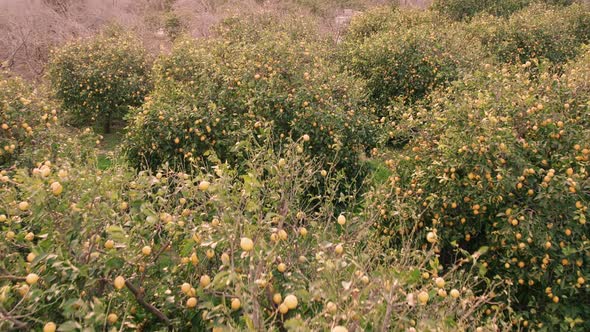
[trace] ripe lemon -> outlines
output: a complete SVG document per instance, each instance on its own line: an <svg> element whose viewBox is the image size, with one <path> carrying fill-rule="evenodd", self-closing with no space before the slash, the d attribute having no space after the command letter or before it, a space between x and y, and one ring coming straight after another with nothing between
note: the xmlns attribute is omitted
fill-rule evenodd
<svg viewBox="0 0 590 332"><path fill-rule="evenodd" d="M21 211L25 211L29 209L29 203L25 201L23 201L18 204L18 209Z"/></svg>
<svg viewBox="0 0 590 332"><path fill-rule="evenodd" d="M125 278L122 276L117 276L114 281L114 287L119 290L123 288L125 285Z"/></svg>
<svg viewBox="0 0 590 332"><path fill-rule="evenodd" d="M435 283L438 288L444 288L445 284L445 282L443 278L439 277L435 279Z"/></svg>
<svg viewBox="0 0 590 332"><path fill-rule="evenodd" d="M26 296L29 291L30 287L28 286L30 285L24 284L22 286L18 288L18 291L21 296Z"/></svg>
<svg viewBox="0 0 590 332"><path fill-rule="evenodd" d="M53 195L58 196L63 192L63 186L58 182L53 182L50 186L50 187L52 191Z"/></svg>
<svg viewBox="0 0 590 332"><path fill-rule="evenodd" d="M207 275L202 275L200 279L200 283L201 287L205 288L206 287L210 284L211 280L211 278Z"/></svg>
<svg viewBox="0 0 590 332"><path fill-rule="evenodd" d="M289 308L283 303L279 305L278 309L281 314L286 314L288 312Z"/></svg>
<svg viewBox="0 0 590 332"><path fill-rule="evenodd" d="M27 262L31 262L34 261L35 257L36 259L36 254L35 254L31 252L31 253L28 254L26 258Z"/></svg>
<svg viewBox="0 0 590 332"><path fill-rule="evenodd" d="M298 300L296 296L291 294L285 297L284 302L283 302L289 310L295 309L296 308L298 304Z"/></svg>
<svg viewBox="0 0 590 332"><path fill-rule="evenodd" d="M308 232L306 228L305 227L301 227L299 230L300 235L304 237L308 234Z"/></svg>
<svg viewBox="0 0 590 332"><path fill-rule="evenodd" d="M280 263L279 265L278 263L277 269L279 272L284 273L286 270L286 265L284 263Z"/></svg>
<svg viewBox="0 0 590 332"><path fill-rule="evenodd" d="M279 239L284 240L282 241L287 240L288 236L286 231L284 229L280 229L282 230L279 230L278 235Z"/></svg>
<svg viewBox="0 0 590 332"><path fill-rule="evenodd" d="M326 308L327 312L329 312L331 314L335 314L337 311L337 305L331 301L327 303Z"/></svg>
<svg viewBox="0 0 590 332"><path fill-rule="evenodd" d="M209 248L206 252L206 255L208 259L212 259L215 255L215 254L214 250L210 249Z"/></svg>
<svg viewBox="0 0 590 332"><path fill-rule="evenodd" d="M181 286L181 291L186 294L188 294L191 290L191 285L188 283L183 283Z"/></svg>
<svg viewBox="0 0 590 332"><path fill-rule="evenodd" d="M55 332L57 328L56 324L53 322L49 322L44 325L43 332Z"/></svg>
<svg viewBox="0 0 590 332"><path fill-rule="evenodd" d="M282 300L282 297L280 293L275 293L273 296L273 302L278 305L281 304Z"/></svg>
<svg viewBox="0 0 590 332"><path fill-rule="evenodd" d="M253 250L254 245L253 241L249 238L245 237L242 237L240 242L240 246L242 249L243 250L248 252L249 251Z"/></svg>
<svg viewBox="0 0 590 332"><path fill-rule="evenodd" d="M426 234L426 241L428 241L430 243L435 243L436 241L436 234L433 232L428 232L428 234Z"/></svg>
<svg viewBox="0 0 590 332"><path fill-rule="evenodd" d="M195 252L193 252L190 257L190 260L193 265L197 265L199 261L199 259Z"/></svg>
<svg viewBox="0 0 590 332"><path fill-rule="evenodd" d="M188 308L192 308L196 307L197 303L197 299L194 297L190 297L186 302L187 309Z"/></svg>
<svg viewBox="0 0 590 332"><path fill-rule="evenodd" d="M418 294L418 300L420 304L424 305L428 302L429 298L429 296L427 292L423 291Z"/></svg>
<svg viewBox="0 0 590 332"><path fill-rule="evenodd" d="M27 284L32 285L38 282L39 278L39 276L38 275L34 273L31 273L27 275L25 280Z"/></svg>
<svg viewBox="0 0 590 332"><path fill-rule="evenodd" d="M227 253L223 253L221 256L221 260L224 265L229 265L230 261L230 258L228 254Z"/></svg>
<svg viewBox="0 0 590 332"><path fill-rule="evenodd" d="M114 313L112 313L108 315L107 319L110 324L114 324L118 319L118 316Z"/></svg>
<svg viewBox="0 0 590 332"><path fill-rule="evenodd" d="M239 310L241 306L241 301L237 298L233 298L231 302L231 309L235 311Z"/></svg>
<svg viewBox="0 0 590 332"><path fill-rule="evenodd" d="M342 245L340 244L338 244L335 248L335 253L339 255L340 255L343 253L343 249L344 250Z"/></svg>
<svg viewBox="0 0 590 332"><path fill-rule="evenodd" d="M451 297L455 298L455 299L459 297L460 296L460 292L456 289L452 289L450 292Z"/></svg>
<svg viewBox="0 0 590 332"><path fill-rule="evenodd" d="M7 240L13 240L15 238L16 234L12 231L10 231L6 232L6 236L5 234Z"/></svg>
<svg viewBox="0 0 590 332"><path fill-rule="evenodd" d="M149 256L151 254L152 250L150 246L144 246L142 249L142 254L146 256Z"/></svg>
<svg viewBox="0 0 590 332"><path fill-rule="evenodd" d="M198 186L198 189L202 191L204 191L208 190L208 189L210 185L211 184L207 181L201 181Z"/></svg>
<svg viewBox="0 0 590 332"><path fill-rule="evenodd" d="M115 245L114 241L109 239L105 242L104 246L106 249L110 249L114 248L114 243Z"/></svg>
<svg viewBox="0 0 590 332"><path fill-rule="evenodd" d="M346 327L342 326L336 326L331 329L331 332L348 332L348 329Z"/></svg>
<svg viewBox="0 0 590 332"><path fill-rule="evenodd" d="M346 217L343 215L339 215L338 219L337 220L338 224L343 225L346 223Z"/></svg>

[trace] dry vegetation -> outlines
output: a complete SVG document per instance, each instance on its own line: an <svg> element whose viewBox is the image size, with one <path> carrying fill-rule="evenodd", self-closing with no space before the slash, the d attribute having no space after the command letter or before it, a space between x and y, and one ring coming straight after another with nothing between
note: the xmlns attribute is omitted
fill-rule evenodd
<svg viewBox="0 0 590 332"><path fill-rule="evenodd" d="M177 0L103 0L26 0L20 1L0 0L0 62L2 68L30 79L37 79L43 72L51 48L61 45L71 39L93 35L108 23L117 23L133 31L140 36L147 48L154 54L170 47L170 40L166 30L170 24L174 24L195 37L209 36L211 28L224 18L240 14L272 12L273 13L289 13L298 12L302 15L318 17L323 22L323 32L338 33L342 28L336 16L350 16L350 10L362 10L376 5L389 3L393 0L336 0L324 1L302 0ZM412 6L425 6L429 0L401 0L402 4Z"/></svg>

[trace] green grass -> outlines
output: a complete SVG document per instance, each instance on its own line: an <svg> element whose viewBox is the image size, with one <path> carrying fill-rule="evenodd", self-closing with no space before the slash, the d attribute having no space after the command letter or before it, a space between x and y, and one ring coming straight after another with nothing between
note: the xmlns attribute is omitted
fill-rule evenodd
<svg viewBox="0 0 590 332"><path fill-rule="evenodd" d="M117 124L110 133L106 134L102 134L103 138L98 148L99 153L98 156L98 168L102 170L108 169L112 167L116 158L119 153L119 146L123 140L125 135L124 124Z"/></svg>
<svg viewBox="0 0 590 332"><path fill-rule="evenodd" d="M386 166L383 160L377 159L372 159L367 161L370 171L370 180L372 184L376 186L385 183L392 174L391 170Z"/></svg>

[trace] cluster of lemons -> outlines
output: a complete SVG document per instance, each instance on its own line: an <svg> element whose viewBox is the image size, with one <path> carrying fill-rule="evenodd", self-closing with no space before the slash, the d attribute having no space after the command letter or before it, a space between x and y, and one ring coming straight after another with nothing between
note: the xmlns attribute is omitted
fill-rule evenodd
<svg viewBox="0 0 590 332"><path fill-rule="evenodd" d="M38 97L24 81L18 78L7 78L5 79L0 79L0 165L6 166L7 164L16 160L20 151L24 148L28 148L36 144L43 144L42 140L47 136L43 133L50 127L58 122L57 110L53 108L46 101Z"/></svg>
<svg viewBox="0 0 590 332"><path fill-rule="evenodd" d="M523 318L512 323L518 325L534 323L538 328L550 323L553 315L564 318L570 307L589 294L585 281L590 275L587 265L588 256L584 249L588 236L586 220L588 197L583 189L588 181L588 158L590 151L585 143L590 136L587 126L587 89L584 81L589 78L587 67L589 54L568 65L563 76L541 73L535 82L528 73L529 65L498 68L488 66L446 92L438 95L440 106L420 119L424 133L415 138L397 160L387 163L396 173L390 179L394 197L413 201L428 210L417 225L389 226L384 232L394 237L414 229L425 235L424 245L433 245L440 254L452 253L456 246L475 250L481 247L489 248L489 252L478 260L476 265L489 276L497 276L514 285L518 296L534 296L540 306L547 306L552 309L537 315L535 320ZM398 220L386 213L383 219ZM490 312L502 310L502 306L495 306Z"/></svg>

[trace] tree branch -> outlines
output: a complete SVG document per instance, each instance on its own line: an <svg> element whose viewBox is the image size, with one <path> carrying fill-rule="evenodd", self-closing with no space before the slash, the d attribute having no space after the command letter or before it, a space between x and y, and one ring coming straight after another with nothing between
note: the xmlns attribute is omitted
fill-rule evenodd
<svg viewBox="0 0 590 332"><path fill-rule="evenodd" d="M170 321L168 317L164 314L157 308L151 304L145 301L143 297L143 293L136 287L127 280L125 282L126 286L133 294L137 302L150 312L152 313L169 326L170 326Z"/></svg>
<svg viewBox="0 0 590 332"><path fill-rule="evenodd" d="M11 321L16 329L25 329L28 325L25 323L20 321L13 317L12 317L6 312L2 309L0 309L0 317L4 320L6 320Z"/></svg>

